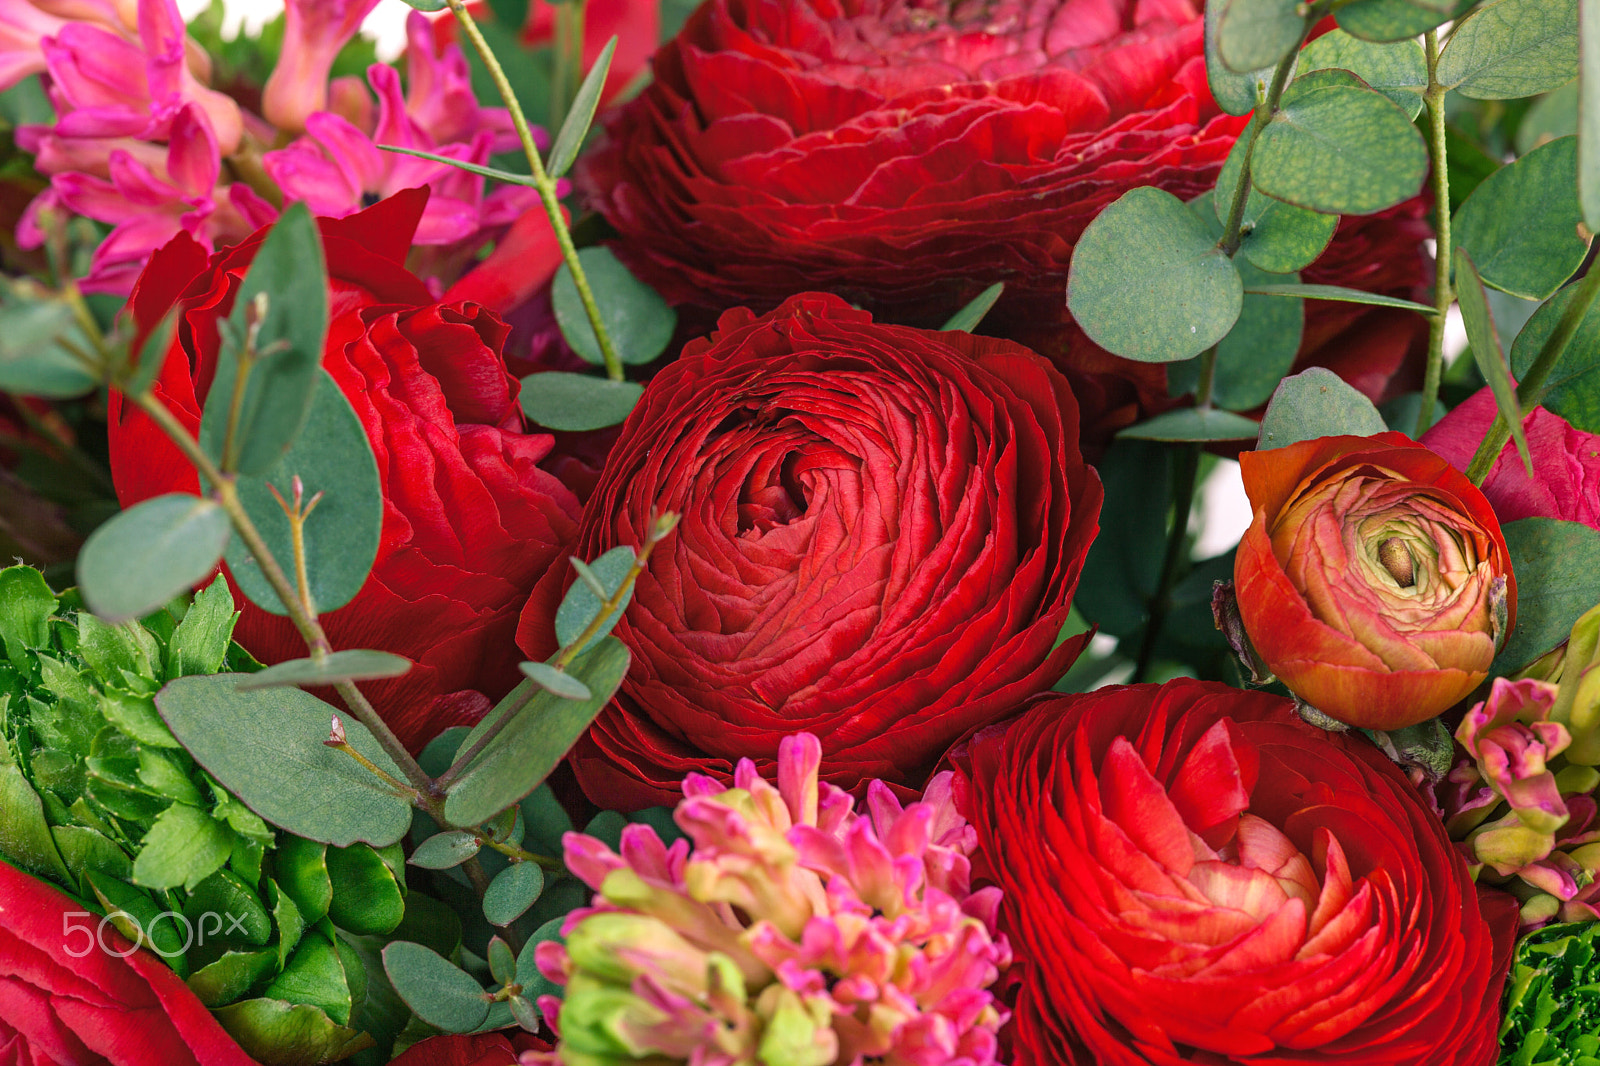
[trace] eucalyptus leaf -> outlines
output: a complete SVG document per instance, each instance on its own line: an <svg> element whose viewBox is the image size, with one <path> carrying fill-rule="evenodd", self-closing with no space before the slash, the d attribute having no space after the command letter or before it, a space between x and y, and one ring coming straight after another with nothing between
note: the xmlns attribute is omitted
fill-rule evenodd
<svg viewBox="0 0 1600 1066"><path fill-rule="evenodd" d="M181 678L169 683L156 697L157 706L172 733L219 783L268 822L310 839L341 846L361 842L381 847L401 840L411 822L411 803L349 756L325 745L334 708L307 693L288 687L240 693L235 686L244 674ZM357 721L341 715L349 745L398 780L402 773L372 735Z"/></svg>
<svg viewBox="0 0 1600 1066"><path fill-rule="evenodd" d="M271 687L317 685L330 685L342 681L368 680L401 676L413 666L410 660L392 653L367 649L351 649L328 654L319 659L309 658L289 660L241 678L235 688L241 692Z"/></svg>
<svg viewBox="0 0 1600 1066"><path fill-rule="evenodd" d="M1578 146L1576 137L1563 137L1545 144L1496 172L1480 183L1455 214L1451 228L1456 245L1469 251L1486 285L1529 299L1546 299L1580 267L1591 241L1579 231L1583 215L1577 197Z"/></svg>
<svg viewBox="0 0 1600 1066"><path fill-rule="evenodd" d="M412 9L422 12L434 12L445 10L448 6L446 0L404 0Z"/></svg>
<svg viewBox="0 0 1600 1066"><path fill-rule="evenodd" d="M535 423L552 430L573 432L600 429L623 423L643 394L644 386L636 382L614 381L590 375L558 371L547 371L524 376L519 399L524 414Z"/></svg>
<svg viewBox="0 0 1600 1066"><path fill-rule="evenodd" d="M477 854L481 846L475 834L461 830L452 830L433 835L418 845L408 860L411 864L428 869L447 869L460 865Z"/></svg>
<svg viewBox="0 0 1600 1066"><path fill-rule="evenodd" d="M583 700L590 698L591 694L588 688L579 680L547 663L537 662L524 662L519 665L522 672L542 689L562 698Z"/></svg>
<svg viewBox="0 0 1600 1066"><path fill-rule="evenodd" d="M1540 517L1507 522L1502 527L1517 582L1516 621L1511 633L1490 670L1494 676L1521 669L1566 640L1578 618L1600 601L1600 532L1580 523Z"/></svg>
<svg viewBox="0 0 1600 1066"><path fill-rule="evenodd" d="M443 164L484 177L503 182L528 187L536 187L537 183L531 176L472 163L461 159L417 149L385 144L376 146L381 150L424 159Z"/></svg>
<svg viewBox="0 0 1600 1066"><path fill-rule="evenodd" d="M1580 0L1580 65L1578 117L1579 129L1578 189L1585 224L1591 233L1600 233L1600 0Z"/></svg>
<svg viewBox="0 0 1600 1066"><path fill-rule="evenodd" d="M1267 450L1318 437L1345 434L1365 436L1385 432L1387 427L1374 404L1328 369L1314 367L1284 379L1274 394L1262 420L1257 450Z"/></svg>
<svg viewBox="0 0 1600 1066"><path fill-rule="evenodd" d="M1269 197L1251 187L1241 219L1239 252L1251 265L1270 273L1286 274L1297 271L1315 261L1328 246L1338 225L1338 216L1306 210ZM1225 224L1231 210L1242 167L1244 142L1242 138L1232 148L1219 175L1215 192L1206 196L1218 223Z"/></svg>
<svg viewBox="0 0 1600 1066"><path fill-rule="evenodd" d="M1454 29L1439 59L1438 77L1441 84L1471 98L1485 100L1522 98L1549 91L1571 80L1579 72L1578 0L1488 0L1464 17Z"/></svg>
<svg viewBox="0 0 1600 1066"><path fill-rule="evenodd" d="M328 322L328 288L320 235L304 200L288 204L257 250L234 300L229 332L244 337L246 312L258 294L267 294L268 306L257 337L258 353L245 383L233 436L236 463L223 466L247 474L261 474L273 468L312 414ZM200 444L214 460L227 463L223 453L233 401L241 351L226 341L221 348L215 375L206 398L199 434ZM281 350L265 353L281 343Z"/></svg>
<svg viewBox="0 0 1600 1066"><path fill-rule="evenodd" d="M1258 96L1264 96L1274 72L1273 66L1269 65L1247 73L1238 73L1228 68L1223 62L1217 47L1217 23L1228 0L1205 0L1205 63L1209 87L1216 102L1225 112L1235 115L1247 115L1257 106Z"/></svg>
<svg viewBox="0 0 1600 1066"><path fill-rule="evenodd" d="M217 565L229 540L230 525L227 515L216 502L186 493L171 493L145 500L99 527L85 542L77 561L77 579L89 608L110 623L145 615L201 582Z"/></svg>
<svg viewBox="0 0 1600 1066"><path fill-rule="evenodd" d="M1489 385L1500 413L1505 417L1526 469L1531 477L1534 471L1523 426L1523 417L1509 369L1479 275L1466 248L1458 246L1455 256L1455 286L1466 332L1477 366Z"/></svg>
<svg viewBox="0 0 1600 1066"><path fill-rule="evenodd" d="M562 177L576 159L591 125L619 41L614 35L608 42L585 77L577 92L556 136L548 158L547 172L553 178Z"/></svg>
<svg viewBox="0 0 1600 1066"><path fill-rule="evenodd" d="M1473 5L1477 0L1457 0L1448 12L1439 10L1436 5L1423 6L1408 0L1355 0L1339 7L1335 14L1339 27L1356 37L1369 41L1388 42L1414 39L1450 20Z"/></svg>
<svg viewBox="0 0 1600 1066"><path fill-rule="evenodd" d="M544 888L545 881L543 871L537 863L531 862L512 863L495 877L483 896L483 910L486 920L493 926L504 927L509 925L529 909L538 899Z"/></svg>
<svg viewBox="0 0 1600 1066"><path fill-rule="evenodd" d="M1435 309L1431 306L1391 296L1335 286L1315 284L1253 284L1245 290L1247 295L1261 295L1302 299L1313 299L1360 303L1374 306L1400 308L1430 315L1435 314Z"/></svg>
<svg viewBox="0 0 1600 1066"><path fill-rule="evenodd" d="M447 1033L465 1033L476 1029L487 1017L489 1006L483 996L483 988L471 976L428 948L416 943L398 941L387 946L382 953L385 970L396 992L423 1021Z"/></svg>
<svg viewBox="0 0 1600 1066"><path fill-rule="evenodd" d="M1306 17L1298 0L1225 0L1217 26L1218 54L1227 68L1236 73L1247 73L1276 64L1298 46L1306 31Z"/></svg>
<svg viewBox="0 0 1600 1066"><path fill-rule="evenodd" d="M1600 433L1600 367L1600 301L1589 308L1545 382L1545 392L1540 401L1542 406L1585 432ZM1512 373L1520 379L1532 366L1576 294L1577 286L1569 286L1558 293L1538 310L1515 339L1511 353Z"/></svg>
<svg viewBox="0 0 1600 1066"><path fill-rule="evenodd" d="M595 246L581 250L577 255L600 311L600 315L622 364L639 365L650 363L663 352L672 339L677 320L676 312L651 288L633 276L609 249ZM553 311L566 342L581 358L594 365L604 365L604 359L568 265L563 264L557 273L551 288Z"/></svg>
<svg viewBox="0 0 1600 1066"><path fill-rule="evenodd" d="M1117 434L1118 438L1176 442L1206 441L1255 440L1260 430L1260 425L1251 419L1225 410L1213 409L1187 408L1158 415L1148 421L1123 429Z"/></svg>
<svg viewBox="0 0 1600 1066"><path fill-rule="evenodd" d="M1259 133L1252 161L1252 179L1256 188L1270 196L1309 210L1343 214L1373 214L1417 195L1428 172L1428 150L1404 109L1344 70L1319 70L1298 76L1284 92L1279 109Z"/></svg>
<svg viewBox="0 0 1600 1066"><path fill-rule="evenodd" d="M1423 108L1422 94L1427 84L1426 58L1422 45L1413 39L1386 43L1365 41L1342 30L1332 30L1308 44L1301 52L1298 69L1302 72L1334 68L1350 71L1402 108L1414 120Z"/></svg>
<svg viewBox="0 0 1600 1066"><path fill-rule="evenodd" d="M13 295L0 301L0 391L30 396L63 399L79 396L95 388L100 378L64 343L70 343L83 354L92 353L92 346L83 335L70 306L62 299L40 299Z"/></svg>
<svg viewBox="0 0 1600 1066"><path fill-rule="evenodd" d="M1144 362L1170 362L1191 358L1220 341L1236 322L1242 305L1242 283L1232 262L1220 249L1199 218L1174 196L1151 186L1132 189L1102 211L1087 228L1073 251L1069 272L1067 303L1073 317L1095 343L1122 357Z"/></svg>
<svg viewBox="0 0 1600 1066"><path fill-rule="evenodd" d="M985 289L947 320L940 328L945 331L954 331L973 332L999 299L1004 289L1004 282L996 282Z"/></svg>
<svg viewBox="0 0 1600 1066"><path fill-rule="evenodd" d="M1581 78L1536 99L1516 127L1514 143L1518 155L1523 155L1552 140L1578 133Z"/></svg>
<svg viewBox="0 0 1600 1066"><path fill-rule="evenodd" d="M565 595L557 611L554 626L559 645L564 649L573 645L600 613L604 601L582 580L574 582ZM629 546L621 546L610 550L588 564L589 570L603 584L607 600L620 589L636 559L635 550ZM589 640L598 640L609 634L631 601L631 588Z"/></svg>

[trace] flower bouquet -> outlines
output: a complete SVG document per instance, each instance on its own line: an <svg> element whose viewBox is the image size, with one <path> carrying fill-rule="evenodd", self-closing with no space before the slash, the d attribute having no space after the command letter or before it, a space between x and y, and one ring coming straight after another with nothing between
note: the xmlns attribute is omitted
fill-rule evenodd
<svg viewBox="0 0 1600 1066"><path fill-rule="evenodd" d="M0 786L0 1063L36 1066L1001 1066L1595 1066L1600 1051L1600 327L1600 2L1565 0L406 0L404 49L382 57L357 31L379 0L299 0L250 33L170 0L0 0L0 556Z"/></svg>

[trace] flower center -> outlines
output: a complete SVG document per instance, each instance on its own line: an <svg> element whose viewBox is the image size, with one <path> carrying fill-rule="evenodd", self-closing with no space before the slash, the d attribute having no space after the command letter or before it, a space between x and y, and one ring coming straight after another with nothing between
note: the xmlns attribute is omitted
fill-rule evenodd
<svg viewBox="0 0 1600 1066"><path fill-rule="evenodd" d="M1378 559L1399 587L1408 588L1415 586L1415 563L1410 551L1404 541L1398 537L1389 537L1378 548Z"/></svg>

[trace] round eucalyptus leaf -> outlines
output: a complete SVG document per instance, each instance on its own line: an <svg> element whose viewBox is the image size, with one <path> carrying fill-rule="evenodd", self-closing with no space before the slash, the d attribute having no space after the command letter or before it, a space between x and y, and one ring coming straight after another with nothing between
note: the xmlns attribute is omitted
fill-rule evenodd
<svg viewBox="0 0 1600 1066"><path fill-rule="evenodd" d="M1600 301L1590 306L1549 375L1541 405L1585 432L1600 433ZM1539 308L1515 339L1510 356L1513 375L1520 379L1532 366L1576 294L1576 286L1569 286Z"/></svg>
<svg viewBox="0 0 1600 1066"><path fill-rule="evenodd" d="M145 500L101 525L85 542L77 560L77 580L88 607L105 621L116 622L148 614L207 578L221 558L229 540L230 524L226 514L215 501L184 493L172 493Z"/></svg>
<svg viewBox="0 0 1600 1066"><path fill-rule="evenodd" d="M1578 0L1489 0L1470 13L1455 28L1439 59L1438 76L1440 83L1468 97L1486 100L1519 98L1537 95L1559 87L1577 76L1579 63Z"/></svg>
<svg viewBox="0 0 1600 1066"><path fill-rule="evenodd" d="M650 363L666 349L676 327L677 315L661 296L630 273L609 249L593 246L579 251L578 257L619 360L628 366ZM563 263L552 285L552 306L561 331L574 352L591 364L604 365L604 358L569 268Z"/></svg>
<svg viewBox="0 0 1600 1066"><path fill-rule="evenodd" d="M1217 25L1218 54L1229 71L1246 74L1259 69L1273 66L1297 47L1305 32L1305 17L1300 0L1226 0Z"/></svg>
<svg viewBox="0 0 1600 1066"><path fill-rule="evenodd" d="M397 941L384 948L382 954L384 968L396 992L421 1020L447 1033L466 1033L476 1028L487 1018L489 1005L483 997L484 990L475 979L427 947L407 941Z"/></svg>
<svg viewBox="0 0 1600 1066"><path fill-rule="evenodd" d="M1323 436L1350 434L1364 436L1385 432L1387 426L1371 401L1327 369L1315 367L1284 379L1274 394L1261 423L1258 450L1265 450Z"/></svg>
<svg viewBox="0 0 1600 1066"><path fill-rule="evenodd" d="M1580 267L1591 243L1581 232L1582 212L1577 196L1578 150L1577 137L1563 137L1545 144L1485 178L1456 212L1451 226L1455 243L1469 251L1485 285L1528 299L1546 299Z"/></svg>
<svg viewBox="0 0 1600 1066"><path fill-rule="evenodd" d="M1354 0L1336 10L1335 15L1339 27L1360 39L1377 42L1390 42L1414 39L1452 19L1457 13L1471 7L1475 0L1456 0L1448 11L1441 10L1438 5L1428 5L1409 0Z"/></svg>
<svg viewBox="0 0 1600 1066"><path fill-rule="evenodd" d="M1254 266L1269 273L1286 274L1298 271L1316 260L1328 246L1338 225L1338 216L1307 210L1267 196L1252 188L1248 194L1241 224L1240 254ZM1230 152L1219 176L1212 202L1218 223L1226 224L1242 167L1243 143L1241 139Z"/></svg>
<svg viewBox="0 0 1600 1066"><path fill-rule="evenodd" d="M499 927L508 926L531 907L543 891L545 880L541 867L535 862L521 862L512 864L498 874L485 892L483 899L483 910L485 917L491 925Z"/></svg>
<svg viewBox="0 0 1600 1066"><path fill-rule="evenodd" d="M591 375L557 371L530 374L522 380L519 400L524 414L535 423L548 429L560 431L584 431L604 428L623 423L643 393L643 385L627 381L617 382Z"/></svg>
<svg viewBox="0 0 1600 1066"><path fill-rule="evenodd" d="M1211 408L1188 408L1161 414L1143 423L1123 429L1116 435L1120 438L1177 442L1255 440L1261 427L1253 420L1228 411Z"/></svg>
<svg viewBox="0 0 1600 1066"><path fill-rule="evenodd" d="M1235 115L1246 115L1255 108L1259 92L1264 94L1272 78L1273 67L1268 66L1246 73L1238 73L1228 68L1223 62L1217 47L1217 23L1228 0L1205 0L1205 62L1209 87L1218 106L1227 113Z"/></svg>
<svg viewBox="0 0 1600 1066"><path fill-rule="evenodd" d="M1365 41L1342 30L1334 30L1309 43L1299 57L1300 72L1334 68L1348 70L1401 107L1414 120L1423 108L1422 94L1427 84L1426 56L1422 46L1414 39L1384 43Z"/></svg>

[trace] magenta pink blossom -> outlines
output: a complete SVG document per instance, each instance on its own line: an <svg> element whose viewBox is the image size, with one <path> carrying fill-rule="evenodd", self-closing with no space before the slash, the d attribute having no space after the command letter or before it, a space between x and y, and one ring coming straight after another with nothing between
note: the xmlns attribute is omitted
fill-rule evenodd
<svg viewBox="0 0 1600 1066"><path fill-rule="evenodd" d="M284 39L278 62L268 80L264 91L263 108L266 118L281 130L291 133L304 131L309 115L327 109L329 77L333 63L341 49L357 32L363 19L376 6L377 0L288 0L285 11Z"/></svg>

